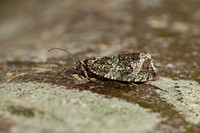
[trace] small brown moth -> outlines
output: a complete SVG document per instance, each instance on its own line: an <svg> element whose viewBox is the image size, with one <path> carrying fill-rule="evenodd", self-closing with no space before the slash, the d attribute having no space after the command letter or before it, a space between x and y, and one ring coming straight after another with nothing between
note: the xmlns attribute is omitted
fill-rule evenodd
<svg viewBox="0 0 200 133"><path fill-rule="evenodd" d="M85 77L89 79L91 74L99 77L108 79L113 80L131 82L135 83L140 82L146 82L152 80L157 75L156 70L154 66L152 58L150 53L134 53L130 54L123 54L110 56L106 56L89 58L83 61L77 60L75 60L75 68L83 72ZM59 49L65 51L74 59L69 52L63 49L57 48L52 48L50 51L54 49Z"/></svg>

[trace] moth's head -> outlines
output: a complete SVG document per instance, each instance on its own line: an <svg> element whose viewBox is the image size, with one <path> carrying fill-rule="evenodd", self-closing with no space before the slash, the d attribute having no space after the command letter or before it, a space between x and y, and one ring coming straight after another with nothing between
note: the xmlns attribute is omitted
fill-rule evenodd
<svg viewBox="0 0 200 133"><path fill-rule="evenodd" d="M76 65L73 67L77 70L85 70L85 66L84 68L85 65L83 61L78 60L76 61L75 62Z"/></svg>

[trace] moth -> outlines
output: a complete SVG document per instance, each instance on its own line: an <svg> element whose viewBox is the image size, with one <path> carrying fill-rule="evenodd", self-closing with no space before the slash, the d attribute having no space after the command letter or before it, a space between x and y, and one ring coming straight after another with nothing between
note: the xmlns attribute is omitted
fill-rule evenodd
<svg viewBox="0 0 200 133"><path fill-rule="evenodd" d="M134 83L142 82L146 82L152 80L157 74L156 69L154 66L152 56L150 53L140 53L122 54L110 56L95 57L86 59L82 61L74 59L69 52L63 49L57 48L52 48L50 51L54 49L59 49L67 52L75 61L75 69L83 72L84 76L89 79L91 78L90 75L94 75L103 78L111 80L122 81Z"/></svg>

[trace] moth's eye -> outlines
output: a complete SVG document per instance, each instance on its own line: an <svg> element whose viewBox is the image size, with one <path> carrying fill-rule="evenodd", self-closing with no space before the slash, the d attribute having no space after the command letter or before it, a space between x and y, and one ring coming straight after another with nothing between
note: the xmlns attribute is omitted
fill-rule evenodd
<svg viewBox="0 0 200 133"><path fill-rule="evenodd" d="M79 64L73 67L77 70L81 70L81 68Z"/></svg>

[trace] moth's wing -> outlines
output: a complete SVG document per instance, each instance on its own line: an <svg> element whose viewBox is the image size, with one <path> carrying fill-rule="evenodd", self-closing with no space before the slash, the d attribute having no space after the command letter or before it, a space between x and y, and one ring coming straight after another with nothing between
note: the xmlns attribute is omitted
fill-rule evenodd
<svg viewBox="0 0 200 133"><path fill-rule="evenodd" d="M138 73L140 72L141 65L142 65L139 60L140 60L140 53L135 53L133 54L129 54L117 55L111 56L99 57L88 59L87 58L84 62L86 65L87 71L91 72L101 77L102 77L115 80L124 81L133 81Z"/></svg>

